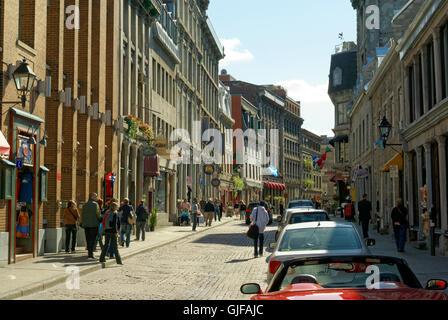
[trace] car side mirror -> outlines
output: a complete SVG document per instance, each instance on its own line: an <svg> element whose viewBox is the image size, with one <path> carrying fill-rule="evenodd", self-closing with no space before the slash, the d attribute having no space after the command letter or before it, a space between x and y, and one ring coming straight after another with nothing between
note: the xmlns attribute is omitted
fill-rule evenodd
<svg viewBox="0 0 448 320"><path fill-rule="evenodd" d="M277 244L276 242L272 242L269 244L269 248L271 249L275 249L275 248Z"/></svg>
<svg viewBox="0 0 448 320"><path fill-rule="evenodd" d="M439 279L432 279L428 281L425 288L427 290L438 290L442 291L448 288L448 284L447 281Z"/></svg>
<svg viewBox="0 0 448 320"><path fill-rule="evenodd" d="M250 284L246 284L242 285L240 289L241 293L246 294L261 294L263 293L259 284L253 283L248 283Z"/></svg>
<svg viewBox="0 0 448 320"><path fill-rule="evenodd" d="M365 241L367 246L374 246L376 244L376 240L374 239L368 238L370 239L366 239Z"/></svg>
<svg viewBox="0 0 448 320"><path fill-rule="evenodd" d="M279 224L282 220L282 216L278 216L277 218L277 222L279 222Z"/></svg>

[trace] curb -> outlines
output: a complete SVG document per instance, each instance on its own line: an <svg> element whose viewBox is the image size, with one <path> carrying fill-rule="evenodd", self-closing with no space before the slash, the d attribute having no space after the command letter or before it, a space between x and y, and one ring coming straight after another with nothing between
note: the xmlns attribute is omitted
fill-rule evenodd
<svg viewBox="0 0 448 320"><path fill-rule="evenodd" d="M55 277L39 282L8 292L4 295L0 295L0 300L11 300L24 297L38 292L44 291L52 287L65 282L69 275L64 275ZM123 261L130 258L140 254L152 251L171 244L176 242L180 240L184 240L186 239L207 231L227 224L233 221L237 221L232 219L219 225L212 226L206 229L192 233L174 240L171 240L152 247L144 248L140 250L130 253L126 256L122 256ZM98 271L102 269L102 265L98 261L98 264L86 268L80 271L80 275L86 275L93 272ZM116 263L114 259L110 259L110 260L106 262L106 267L113 265Z"/></svg>

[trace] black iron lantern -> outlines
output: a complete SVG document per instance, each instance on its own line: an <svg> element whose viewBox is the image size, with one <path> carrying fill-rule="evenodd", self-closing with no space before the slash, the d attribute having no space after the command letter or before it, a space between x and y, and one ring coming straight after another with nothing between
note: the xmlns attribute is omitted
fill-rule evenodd
<svg viewBox="0 0 448 320"><path fill-rule="evenodd" d="M22 99L22 103L23 107L26 100L27 93L30 93L33 87L36 76L32 69L26 61L25 58L16 69L13 73L13 77L16 88L20 95Z"/></svg>
<svg viewBox="0 0 448 320"><path fill-rule="evenodd" d="M383 141L386 141L388 138L389 137L392 126L388 121L385 116L384 116L382 120L379 125L380 134Z"/></svg>

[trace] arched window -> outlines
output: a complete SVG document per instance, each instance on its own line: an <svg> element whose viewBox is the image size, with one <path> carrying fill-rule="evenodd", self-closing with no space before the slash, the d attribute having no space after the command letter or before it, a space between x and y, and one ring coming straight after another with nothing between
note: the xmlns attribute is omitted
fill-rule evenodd
<svg viewBox="0 0 448 320"><path fill-rule="evenodd" d="M342 85L342 69L341 69L338 67L334 70L333 75L333 86L337 86Z"/></svg>

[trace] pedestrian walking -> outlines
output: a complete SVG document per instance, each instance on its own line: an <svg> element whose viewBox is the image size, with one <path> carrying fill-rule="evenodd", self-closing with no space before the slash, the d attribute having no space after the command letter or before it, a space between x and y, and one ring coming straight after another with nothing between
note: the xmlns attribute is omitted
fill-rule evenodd
<svg viewBox="0 0 448 320"><path fill-rule="evenodd" d="M147 208L144 205L144 201L140 200L138 204L140 204L139 205L136 210L136 217L137 215L136 222L136 240L139 241L140 239L140 232L142 235L142 241L145 241L145 234L147 221L149 216L149 212Z"/></svg>
<svg viewBox="0 0 448 320"><path fill-rule="evenodd" d="M252 224L256 224L259 232L258 237L254 239L254 257L256 258L263 255L264 237L264 231L269 221L269 217L268 213L264 207L261 203L253 209L250 219Z"/></svg>
<svg viewBox="0 0 448 320"><path fill-rule="evenodd" d="M95 259L93 253L97 237L99 224L101 217L100 209L96 201L97 199L97 193L89 193L89 199L87 203L83 205L82 210L82 215L81 217L82 225L85 230L86 242L87 242L88 258Z"/></svg>
<svg viewBox="0 0 448 320"><path fill-rule="evenodd" d="M239 209L240 211L240 220L245 220L245 216L246 210L247 209L246 205L244 201L242 201L241 200Z"/></svg>
<svg viewBox="0 0 448 320"><path fill-rule="evenodd" d="M204 209L205 215L206 226L210 226L212 225L213 217L215 209L214 205L211 198L210 198L208 202L206 204Z"/></svg>
<svg viewBox="0 0 448 320"><path fill-rule="evenodd" d="M368 234L369 224L371 217L372 205L370 201L368 201L368 195L364 193L363 197L363 201L362 199L358 204L359 220L362 226L363 234L364 238L369 238Z"/></svg>
<svg viewBox="0 0 448 320"><path fill-rule="evenodd" d="M134 217L133 216L134 210L133 206L129 204L129 200L130 199L126 198L123 200L123 206L119 207L118 211L120 215L120 221L121 225L120 230L120 243L123 248L125 243L126 243L126 247L128 248L130 244L130 239L132 228L132 227L131 223ZM125 237L126 235L126 239L125 241Z"/></svg>
<svg viewBox="0 0 448 320"><path fill-rule="evenodd" d="M198 223L200 211L200 206L198 203L197 198L193 198L193 203L191 207L192 215L192 231L196 231L196 228Z"/></svg>
<svg viewBox="0 0 448 320"><path fill-rule="evenodd" d="M284 207L282 203L280 203L279 208L280 216L283 217L284 211Z"/></svg>
<svg viewBox="0 0 448 320"><path fill-rule="evenodd" d="M64 210L63 217L64 224L66 236L65 243L65 252L70 254L70 239L71 241L71 253L75 253L77 234L77 225L80 219L80 215L75 202L71 200L68 204L67 208Z"/></svg>
<svg viewBox="0 0 448 320"><path fill-rule="evenodd" d="M404 252L404 248L406 240L406 233L408 225L408 211L403 204L403 200L398 198L397 207L393 208L391 216L392 220L395 238L398 252Z"/></svg>
<svg viewBox="0 0 448 320"><path fill-rule="evenodd" d="M220 222L219 213L219 203L218 199L215 199L214 206L214 217L215 223L218 219Z"/></svg>
<svg viewBox="0 0 448 320"><path fill-rule="evenodd" d="M103 209L104 213L102 215L103 220L105 215L105 214L111 210L111 207L112 203L117 203L118 206L119 200L115 198L112 198L105 206L104 211ZM109 248L106 254L110 259L114 258L114 251L112 246L109 246ZM104 236L104 229L102 229L102 233Z"/></svg>
<svg viewBox="0 0 448 320"><path fill-rule="evenodd" d="M239 203L237 202L235 202L234 207L234 217L237 217L240 211L239 208Z"/></svg>
<svg viewBox="0 0 448 320"><path fill-rule="evenodd" d="M355 220L354 215L355 217L355 208L351 200L352 199L347 199L347 204L346 202L344 210L345 212L345 219L349 221L354 222Z"/></svg>
<svg viewBox="0 0 448 320"><path fill-rule="evenodd" d="M100 246L101 251L103 247L103 245L102 236L103 238L102 219L103 219L106 212L106 211L104 208L104 203L103 199L99 198L96 202L98 203L100 210L101 219L100 221L97 238L95 243L94 252L96 252L96 248L99 243Z"/></svg>
<svg viewBox="0 0 448 320"><path fill-rule="evenodd" d="M118 245L117 241L120 230L121 225L120 224L120 220L117 209L118 209L118 203L115 202L110 205L110 209L106 214L104 218L102 223L104 228L105 242L101 252L100 259L103 269L105 266L105 259L106 253L111 246L114 253L117 264L122 265L121 257L118 250Z"/></svg>
<svg viewBox="0 0 448 320"><path fill-rule="evenodd" d="M220 222L223 216L223 209L224 211L223 203L221 200L219 203L219 218Z"/></svg>
<svg viewBox="0 0 448 320"><path fill-rule="evenodd" d="M181 225L189 225L190 223L190 218L191 206L187 199L184 199L184 200L181 206L181 222L180 220Z"/></svg>

